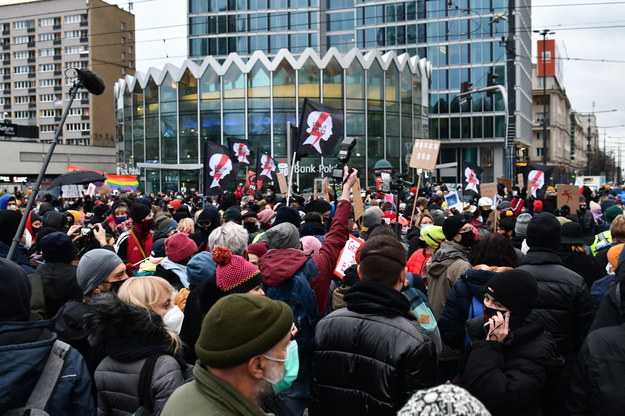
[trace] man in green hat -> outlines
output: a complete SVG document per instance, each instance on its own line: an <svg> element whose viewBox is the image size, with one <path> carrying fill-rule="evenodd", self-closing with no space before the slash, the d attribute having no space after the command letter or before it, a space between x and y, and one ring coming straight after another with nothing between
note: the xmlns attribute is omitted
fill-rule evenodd
<svg viewBox="0 0 625 416"><path fill-rule="evenodd" d="M291 341L291 330L293 323L293 315L291 309L287 304L261 296L253 296L245 294L233 294L220 299L210 310L206 316L195 348L198 361L193 370L195 379L178 388L169 399L162 412L162 416L175 415L265 415L260 406L263 400L274 393L278 384L286 377L287 369L292 368L290 360L297 357L296 349L289 348L294 354L286 353Z"/></svg>

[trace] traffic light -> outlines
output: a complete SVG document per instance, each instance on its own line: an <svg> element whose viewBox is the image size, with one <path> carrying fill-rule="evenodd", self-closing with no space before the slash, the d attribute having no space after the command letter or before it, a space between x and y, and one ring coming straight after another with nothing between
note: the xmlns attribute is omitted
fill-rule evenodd
<svg viewBox="0 0 625 416"><path fill-rule="evenodd" d="M467 95L462 98L466 99L469 103L472 99L472 95L470 92L472 91L473 83L469 81L466 81L461 83L461 94L469 93Z"/></svg>
<svg viewBox="0 0 625 416"><path fill-rule="evenodd" d="M497 83L497 79L499 75L493 72L489 72L487 76L487 86L489 87L497 85L500 85ZM492 97L497 92L494 90L487 92L487 95Z"/></svg>

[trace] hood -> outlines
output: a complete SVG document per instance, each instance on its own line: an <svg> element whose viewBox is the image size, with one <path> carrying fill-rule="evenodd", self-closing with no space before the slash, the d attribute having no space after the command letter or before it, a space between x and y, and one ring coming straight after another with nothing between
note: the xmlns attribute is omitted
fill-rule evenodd
<svg viewBox="0 0 625 416"><path fill-rule="evenodd" d="M43 226L53 228L58 231L62 231L63 227L67 224L67 217L63 214L59 212L55 211L48 211L43 217Z"/></svg>
<svg viewBox="0 0 625 416"><path fill-rule="evenodd" d="M532 265L555 264L561 265L563 264L561 259L554 250L546 249L534 249L530 248L523 258L522 263L524 265Z"/></svg>
<svg viewBox="0 0 625 416"><path fill-rule="evenodd" d="M96 346L101 345L107 341L130 340L155 341L166 345L171 342L166 330L163 320L156 312L121 301L115 293L107 292L94 297L90 302L86 304L84 319L86 330L91 332L90 343Z"/></svg>
<svg viewBox="0 0 625 416"><path fill-rule="evenodd" d="M79 301L75 301L71 300L62 306L55 317L56 321L55 330L61 338L69 342L79 344L77 343L85 342L88 337L89 333L83 326L83 320L86 309L85 304Z"/></svg>
<svg viewBox="0 0 625 416"><path fill-rule="evenodd" d="M466 272L460 277L467 285L472 295L476 297L481 300L484 295L485 287L489 280L493 278L498 272L489 270L479 269L474 268Z"/></svg>
<svg viewBox="0 0 625 416"><path fill-rule="evenodd" d="M302 251L294 249L271 249L260 259L259 267L265 281L268 286L277 286L289 279L307 262L308 258Z"/></svg>
<svg viewBox="0 0 625 416"><path fill-rule="evenodd" d="M313 222L303 223L305 224L300 225L299 229L300 237L309 236L323 236L328 232L323 224Z"/></svg>
<svg viewBox="0 0 625 416"><path fill-rule="evenodd" d="M469 248L464 247L454 242L446 240L436 252L434 253L429 261L431 262L428 273L431 278L436 278L442 275L452 262L459 259L469 262L468 257Z"/></svg>
<svg viewBox="0 0 625 416"><path fill-rule="evenodd" d="M5 194L0 197L0 209L4 210L7 209L7 205L10 199L15 199L15 196L11 194Z"/></svg>

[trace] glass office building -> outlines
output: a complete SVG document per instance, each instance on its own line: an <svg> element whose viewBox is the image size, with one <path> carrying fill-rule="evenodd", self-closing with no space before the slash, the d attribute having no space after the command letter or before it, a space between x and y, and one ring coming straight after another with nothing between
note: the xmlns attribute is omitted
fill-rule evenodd
<svg viewBox="0 0 625 416"><path fill-rule="evenodd" d="M513 159L514 143L525 147L531 145L532 123L531 48L531 0L414 0L410 1L368 0L188 0L189 58L200 60L209 55L223 61L230 52L245 57L260 49L272 57L282 48L287 48L295 55L308 46L323 54L332 46L344 53L356 48L362 51L378 50L382 53L393 51L427 58L433 66L429 100L430 112L430 137L443 141L439 162L441 166L436 175L446 182L459 182L462 159L472 161L485 168L483 180L489 181L512 171L506 168L506 144L508 144L508 162ZM461 101L457 98L463 82L471 82L474 89L487 86L489 74L497 74L496 82L507 89L507 101L500 92L493 95L477 92L469 102Z"/></svg>
<svg viewBox="0 0 625 416"><path fill-rule="evenodd" d="M358 139L349 164L360 170L365 183L372 184L374 180L373 167L378 160L386 159L399 171L407 173L412 141L428 136L428 89L431 66L427 60L406 54L398 55L392 51L383 55L377 51L364 54L354 49L345 55L333 48L323 56L308 48L296 56L284 49L271 58L258 50L248 59L233 54L222 62L210 57L205 58L200 65L189 59L179 68L168 64L161 70L155 69L119 80L115 86L117 117L117 154L120 167L137 167L141 169L140 182L146 192L181 189L201 190L202 144L206 141L224 144L229 136L251 140L254 148L272 155L280 162L287 162L287 124L297 125L304 97L319 101L342 111L344 116L344 135ZM337 161L335 157L322 158L303 158L295 172L295 179L302 189L313 186L314 177L326 176Z"/></svg>

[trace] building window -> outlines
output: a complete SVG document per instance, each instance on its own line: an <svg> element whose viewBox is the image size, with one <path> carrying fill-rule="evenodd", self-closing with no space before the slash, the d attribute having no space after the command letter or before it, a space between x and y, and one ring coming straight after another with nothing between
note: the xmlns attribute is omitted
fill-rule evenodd
<svg viewBox="0 0 625 416"><path fill-rule="evenodd" d="M68 123L66 126L66 131L89 131L90 129L90 123Z"/></svg>
<svg viewBox="0 0 625 416"><path fill-rule="evenodd" d="M125 52L121 52L120 57L122 61L126 59L126 55Z"/></svg>
<svg viewBox="0 0 625 416"><path fill-rule="evenodd" d="M59 64L40 64L39 67L39 72L51 72L60 70L60 68Z"/></svg>
<svg viewBox="0 0 625 416"><path fill-rule="evenodd" d="M73 15L65 16L64 18L64 22L65 24L80 23L81 19L81 15L77 14L78 15Z"/></svg>
<svg viewBox="0 0 625 416"><path fill-rule="evenodd" d="M15 22L13 24L13 28L16 29L23 29L34 28L35 26L35 21L33 20L23 20L25 21L21 21Z"/></svg>
<svg viewBox="0 0 625 416"><path fill-rule="evenodd" d="M40 94L39 101L42 102L53 102L61 99L61 96L58 94L42 94L41 96Z"/></svg>
<svg viewBox="0 0 625 416"><path fill-rule="evenodd" d="M46 48L42 49L39 49L39 56L42 57L52 56L56 53L55 52L54 48Z"/></svg>
<svg viewBox="0 0 625 416"><path fill-rule="evenodd" d="M61 86L61 80L59 79L41 79L43 80L39 80L39 86L42 87L50 87Z"/></svg>
<svg viewBox="0 0 625 416"><path fill-rule="evenodd" d="M57 126L56 126L52 124L43 124L45 125L40 125L40 132L44 133L45 132L53 132L55 131Z"/></svg>
<svg viewBox="0 0 625 416"><path fill-rule="evenodd" d="M48 109L46 110L40 110L41 118L52 118L60 116L60 110L52 109Z"/></svg>
<svg viewBox="0 0 625 416"><path fill-rule="evenodd" d="M29 36L17 36L13 38L14 40L14 44L22 44L29 43Z"/></svg>
<svg viewBox="0 0 625 416"><path fill-rule="evenodd" d="M42 33L44 34L39 34L39 41L51 41L55 39L55 34L53 33Z"/></svg>
<svg viewBox="0 0 625 416"><path fill-rule="evenodd" d="M121 37L120 39L120 43L123 44L125 44L125 37Z"/></svg>
<svg viewBox="0 0 625 416"><path fill-rule="evenodd" d="M130 40L134 39L133 38L133 36L132 32L128 32L127 34L127 38Z"/></svg>
<svg viewBox="0 0 625 416"><path fill-rule="evenodd" d="M35 112L33 111L15 111L14 116L15 119L31 119L35 118Z"/></svg>
<svg viewBox="0 0 625 416"><path fill-rule="evenodd" d="M15 104L23 104L34 103L35 101L35 97L33 96L16 96L14 99Z"/></svg>
<svg viewBox="0 0 625 416"><path fill-rule="evenodd" d="M120 22L120 30L123 30L121 31L125 30L126 24L125 26L125 22Z"/></svg>
<svg viewBox="0 0 625 416"><path fill-rule="evenodd" d="M35 88L35 82L33 81L18 81L14 83L14 85L16 89L24 89Z"/></svg>
<svg viewBox="0 0 625 416"><path fill-rule="evenodd" d="M134 53L134 49L133 46L129 46L128 48L128 52L129 54L133 54Z"/></svg>
<svg viewBox="0 0 625 416"><path fill-rule="evenodd" d="M76 68L81 69L87 68L87 62L85 61L73 61L71 62L66 62L65 65L66 69Z"/></svg>
<svg viewBox="0 0 625 416"><path fill-rule="evenodd" d="M41 27L45 27L52 26L58 23L56 18L41 18L43 19L39 19L39 26Z"/></svg>

